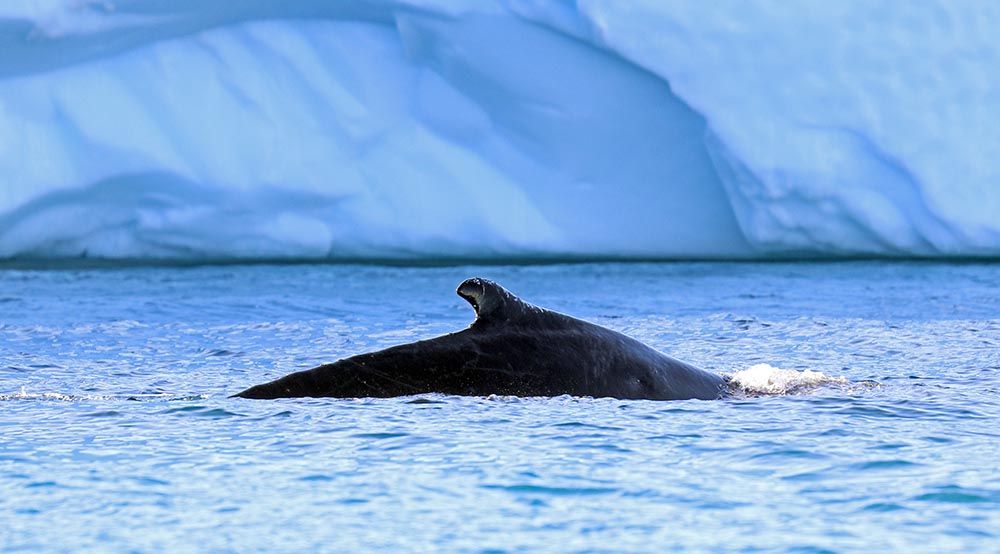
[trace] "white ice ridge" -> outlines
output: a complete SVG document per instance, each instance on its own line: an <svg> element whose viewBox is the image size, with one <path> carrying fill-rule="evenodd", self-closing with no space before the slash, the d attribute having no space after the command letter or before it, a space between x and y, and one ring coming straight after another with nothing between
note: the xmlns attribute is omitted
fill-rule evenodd
<svg viewBox="0 0 1000 554"><path fill-rule="evenodd" d="M789 256L1000 256L1000 40L1000 3L941 0L895 3L848 0L837 2L614 0L98 0L4 0L0 5L0 258L77 258L199 260L631 257L762 258Z"/></svg>

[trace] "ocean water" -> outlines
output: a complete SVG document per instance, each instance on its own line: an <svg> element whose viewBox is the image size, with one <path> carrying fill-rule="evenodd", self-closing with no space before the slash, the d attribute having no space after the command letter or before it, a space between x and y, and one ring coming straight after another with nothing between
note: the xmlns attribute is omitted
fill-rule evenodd
<svg viewBox="0 0 1000 554"><path fill-rule="evenodd" d="M852 262L779 264L699 263L416 268L333 265L238 266L37 270L0 269L0 552L1000 552L1000 265ZM352 354L457 330L471 323L473 312L453 289L471 275L493 278L528 301L615 328L704 369L741 376L745 389L725 400L664 402L582 398L451 397L438 395L378 400L293 399L264 401L227 398L250 385Z"/></svg>

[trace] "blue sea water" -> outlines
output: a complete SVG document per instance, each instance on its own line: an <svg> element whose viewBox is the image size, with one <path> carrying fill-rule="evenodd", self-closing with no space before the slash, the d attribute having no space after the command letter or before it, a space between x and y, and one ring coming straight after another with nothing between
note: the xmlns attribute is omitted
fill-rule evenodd
<svg viewBox="0 0 1000 554"><path fill-rule="evenodd" d="M1000 552L1000 265L850 262L785 264L699 263L416 268L335 265L233 266L0 271L0 552ZM453 290L465 278L478 275L495 279L526 300L628 333L678 358L720 373L736 374L758 363L845 380L768 395L741 394L726 400L662 402L580 398L469 398L434 395L394 399L254 401L227 397L250 385L351 354L445 333L467 326L474 314Z"/></svg>

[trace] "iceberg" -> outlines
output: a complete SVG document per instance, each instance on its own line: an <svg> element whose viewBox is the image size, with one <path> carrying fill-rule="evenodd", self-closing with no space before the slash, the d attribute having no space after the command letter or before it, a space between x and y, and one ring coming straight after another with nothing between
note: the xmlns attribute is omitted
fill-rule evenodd
<svg viewBox="0 0 1000 554"><path fill-rule="evenodd" d="M0 260L79 259L181 261L300 260L397 260L742 259L868 257L1000 257L1000 128L993 123L1000 118L1000 5L931 0L903 5L857 1L788 4L769 0L712 2L584 0L297 0L6 0L0 10Z"/></svg>

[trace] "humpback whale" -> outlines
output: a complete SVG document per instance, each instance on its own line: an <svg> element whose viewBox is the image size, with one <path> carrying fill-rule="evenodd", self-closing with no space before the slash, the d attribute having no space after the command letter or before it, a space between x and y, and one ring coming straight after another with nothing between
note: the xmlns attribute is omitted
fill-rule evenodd
<svg viewBox="0 0 1000 554"><path fill-rule="evenodd" d="M554 396L563 395L664 400L693 399L716 399L725 394L725 378L679 361L619 332L522 301L493 281L476 277L463 282L456 292L471 304L477 316L467 329L438 337L357 355L242 390L235 397L262 399L294 397L391 397L433 392L469 396L505 395L522 396Z"/></svg>

